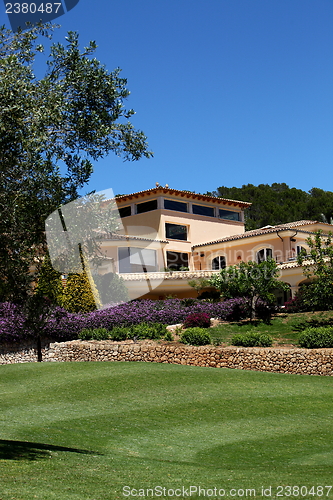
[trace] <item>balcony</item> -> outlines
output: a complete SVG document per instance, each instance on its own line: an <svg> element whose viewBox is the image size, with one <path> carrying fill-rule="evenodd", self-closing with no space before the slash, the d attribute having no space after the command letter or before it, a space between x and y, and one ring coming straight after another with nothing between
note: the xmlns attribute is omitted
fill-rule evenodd
<svg viewBox="0 0 333 500"><path fill-rule="evenodd" d="M125 281L138 281L161 280L189 280L193 279L204 278L209 279L212 275L220 273L218 270L198 270L194 271L178 271L158 272L136 273L122 273L118 275Z"/></svg>

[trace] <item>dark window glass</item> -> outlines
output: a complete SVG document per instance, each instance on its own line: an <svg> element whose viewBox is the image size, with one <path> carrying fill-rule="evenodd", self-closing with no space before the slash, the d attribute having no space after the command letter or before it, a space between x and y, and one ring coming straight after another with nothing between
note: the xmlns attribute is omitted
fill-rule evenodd
<svg viewBox="0 0 333 500"><path fill-rule="evenodd" d="M212 260L212 269L215 270L225 269L226 267L226 260L224 256L218 256Z"/></svg>
<svg viewBox="0 0 333 500"><path fill-rule="evenodd" d="M234 220L239 221L240 219L240 214L241 213L232 211L220 209L219 212L219 218L224 219L230 220Z"/></svg>
<svg viewBox="0 0 333 500"><path fill-rule="evenodd" d="M188 212L187 205L186 203L180 202L178 201L165 199L164 202L164 208L166 209L183 212Z"/></svg>
<svg viewBox="0 0 333 500"><path fill-rule="evenodd" d="M194 205L193 203L192 208L192 210L194 214L203 215L207 216L214 217L214 208L201 205Z"/></svg>
<svg viewBox="0 0 333 500"><path fill-rule="evenodd" d="M305 253L306 255L306 251L305 247L297 245L297 255L299 255L301 254L302 251L304 255Z"/></svg>
<svg viewBox="0 0 333 500"><path fill-rule="evenodd" d="M152 200L138 204L136 205L138 214L154 210L158 209L157 208L157 199L153 200Z"/></svg>
<svg viewBox="0 0 333 500"><path fill-rule="evenodd" d="M119 214L121 218L126 217L131 215L131 207L129 206L125 207L123 207L119 208Z"/></svg>
<svg viewBox="0 0 333 500"><path fill-rule="evenodd" d="M268 248L265 248L261 250L257 253L257 262L260 263L267 260L268 258L272 258L272 249Z"/></svg>
<svg viewBox="0 0 333 500"><path fill-rule="evenodd" d="M169 269L177 271L178 270L185 270L181 268L188 268L188 254L186 253L175 252L171 251L167 251L166 253L167 259L167 266Z"/></svg>
<svg viewBox="0 0 333 500"><path fill-rule="evenodd" d="M187 240L187 227L182 225L168 223L167 222L165 226L166 228L166 238L170 239Z"/></svg>

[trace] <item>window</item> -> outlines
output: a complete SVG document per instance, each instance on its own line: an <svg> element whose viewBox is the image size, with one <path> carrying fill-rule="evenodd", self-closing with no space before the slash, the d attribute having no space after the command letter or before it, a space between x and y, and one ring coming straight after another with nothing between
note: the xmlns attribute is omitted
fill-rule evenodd
<svg viewBox="0 0 333 500"><path fill-rule="evenodd" d="M217 256L219 257L215 257L212 261L212 270L218 270L225 269L226 267L226 260L224 256Z"/></svg>
<svg viewBox="0 0 333 500"><path fill-rule="evenodd" d="M167 223L165 224L166 238L169 239L187 240L187 226L175 224Z"/></svg>
<svg viewBox="0 0 333 500"><path fill-rule="evenodd" d="M301 253L302 252L306 254L307 252L305 247L298 245L297 244L296 251L297 251L297 255L300 255Z"/></svg>
<svg viewBox="0 0 333 500"><path fill-rule="evenodd" d="M186 203L178 201L167 199L165 199L164 202L164 208L170 210L178 211L183 212L188 212L188 208Z"/></svg>
<svg viewBox="0 0 333 500"><path fill-rule="evenodd" d="M151 249L142 248L126 247L118 249L119 267L119 273L132 273L153 272L157 270L156 255L156 251Z"/></svg>
<svg viewBox="0 0 333 500"><path fill-rule="evenodd" d="M273 254L272 249L268 248L265 248L257 252L257 262L260 263L267 260L268 258L272 258L273 256Z"/></svg>
<svg viewBox="0 0 333 500"><path fill-rule="evenodd" d="M202 205L197 205L193 204L192 207L193 214L203 215L207 216L214 217L214 207L210 207Z"/></svg>
<svg viewBox="0 0 333 500"><path fill-rule="evenodd" d="M153 200L151 200L146 202L140 203L136 205L136 213L138 214L143 213L157 209L157 199Z"/></svg>
<svg viewBox="0 0 333 500"><path fill-rule="evenodd" d="M125 206L127 207L122 207L117 210L119 210L119 214L121 218L126 217L131 215L131 206Z"/></svg>
<svg viewBox="0 0 333 500"><path fill-rule="evenodd" d="M166 253L167 261L167 268L168 268L175 271L179 270L183 270L180 268L188 268L188 254L186 253L175 252L171 251L167 251Z"/></svg>
<svg viewBox="0 0 333 500"><path fill-rule="evenodd" d="M223 219L239 221L241 220L240 217L240 212L231 211L222 209L219 209L219 218Z"/></svg>

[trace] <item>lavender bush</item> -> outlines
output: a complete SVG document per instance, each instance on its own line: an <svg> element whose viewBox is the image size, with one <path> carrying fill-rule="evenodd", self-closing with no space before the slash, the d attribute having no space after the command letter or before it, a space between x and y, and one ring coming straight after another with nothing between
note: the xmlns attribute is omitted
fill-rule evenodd
<svg viewBox="0 0 333 500"><path fill-rule="evenodd" d="M0 303L0 342L16 342L29 337L31 332L24 330L24 324L25 318L21 307L12 303L8 302Z"/></svg>
<svg viewBox="0 0 333 500"><path fill-rule="evenodd" d="M173 299L164 301L138 300L118 305L114 307L89 313L70 313L59 307L54 309L46 326L43 336L58 341L76 339L83 328L105 328L109 330L116 326L128 326L143 323L162 323L168 325L172 324L183 323L190 314L205 313L211 318L217 318L227 321L236 321L248 317L248 305L245 298L236 298L217 303L195 300L190 304L180 299ZM14 342L30 337L33 333L24 328L24 316L20 307L7 302L0 305L0 342Z"/></svg>

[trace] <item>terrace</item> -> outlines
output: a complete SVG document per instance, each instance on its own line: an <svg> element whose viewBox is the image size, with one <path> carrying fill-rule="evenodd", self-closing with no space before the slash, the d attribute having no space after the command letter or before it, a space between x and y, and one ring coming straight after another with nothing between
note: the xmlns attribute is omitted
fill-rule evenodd
<svg viewBox="0 0 333 500"><path fill-rule="evenodd" d="M187 280L201 278L210 278L214 274L218 274L220 270L197 270L193 271L170 271L135 273L122 273L118 274L126 281L155 280L176 280L178 279L183 280Z"/></svg>

